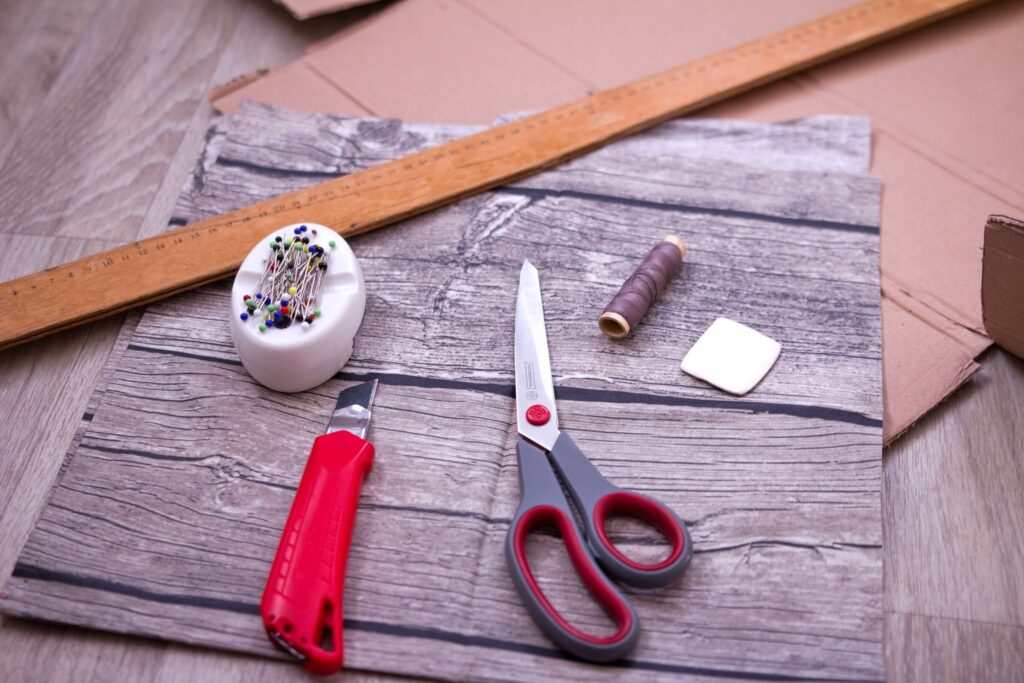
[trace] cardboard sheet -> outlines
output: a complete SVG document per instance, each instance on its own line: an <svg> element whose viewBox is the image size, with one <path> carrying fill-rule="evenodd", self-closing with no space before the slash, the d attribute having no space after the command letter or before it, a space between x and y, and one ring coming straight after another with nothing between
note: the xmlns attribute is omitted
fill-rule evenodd
<svg viewBox="0 0 1024 683"><path fill-rule="evenodd" d="M1005 216L991 216L985 229L985 237L983 263L983 286L982 290L984 319L986 330L996 343L1019 357L1024 358L1024 222Z"/></svg>
<svg viewBox="0 0 1024 683"><path fill-rule="evenodd" d="M881 349L877 260L880 183L868 175L869 123L861 117L821 117L783 125L674 121L548 171L351 240L367 281L367 311L345 372L309 392L285 395L260 388L242 368L230 341L229 282L216 283L152 305L126 326L107 364L56 488L0 597L4 613L281 658L263 633L257 605L311 441L322 431L340 388L371 376L380 380L369 433L378 455L363 488L348 569L344 606L346 667L447 680L622 682L696 678L767 680L879 680L882 676ZM684 577L663 589L628 591L644 629L637 649L621 665L593 665L570 659L544 638L517 597L503 559L505 537L519 498L513 394L513 336L516 283L524 257L539 267L560 424L615 484L658 497L690 524L695 554ZM463 128L299 114L250 103L210 136L206 154L175 209L175 223L184 223L371 165L467 133ZM678 359L721 311L780 340L784 349L771 373L746 397L731 396L681 372ZM598 313L654 242L676 228L692 232L686 263L631 339L614 342L597 330ZM530 566L561 613L589 633L606 629L605 617L575 577L555 535L535 534L529 543ZM614 541L631 557L652 561L659 550L639 527L613 526ZM765 244L773 244L772 269L763 269Z"/></svg>
<svg viewBox="0 0 1024 683"><path fill-rule="evenodd" d="M885 435L890 441L967 379L977 368L973 358L991 343L983 333L980 290L982 229L989 213L1024 215L1023 135L1017 121L1024 106L1024 83L1018 68L1024 61L1024 2L996 2L709 109L700 115L771 121L823 113L870 114L875 130L873 171L887 183L883 201L882 270L885 364ZM325 41L304 58L213 101L218 108L231 112L244 97L294 109L460 123L486 123L502 111L544 108L651 73L852 4L853 0L738 0L696 3L648 2L641 7L615 0L526 0L510 3L493 0L402 0L333 40Z"/></svg>

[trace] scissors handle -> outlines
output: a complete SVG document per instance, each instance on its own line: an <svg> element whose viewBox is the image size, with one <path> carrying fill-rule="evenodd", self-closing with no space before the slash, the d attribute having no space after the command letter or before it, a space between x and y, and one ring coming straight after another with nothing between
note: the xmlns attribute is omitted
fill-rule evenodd
<svg viewBox="0 0 1024 683"><path fill-rule="evenodd" d="M605 479L567 434L561 432L550 452L554 464L570 492L583 520L588 546L608 575L630 585L647 588L664 586L676 580L684 571L692 555L692 544L687 527L667 506L650 497L620 489ZM641 520L655 527L672 545L668 557L655 563L645 564L630 559L613 544L607 535L606 522L610 516L626 516Z"/></svg>
<svg viewBox="0 0 1024 683"><path fill-rule="evenodd" d="M520 505L512 521L506 540L506 560L517 591L534 620L550 639L565 650L582 659L594 662L609 662L628 654L635 646L639 636L639 621L633 606L601 570L583 544L583 537L545 452L524 441L520 441L517 447L522 497ZM549 526L557 529L576 572L591 594L616 624L617 630L613 635L605 637L591 635L574 626L558 612L542 591L529 566L526 555L526 540L532 530Z"/></svg>

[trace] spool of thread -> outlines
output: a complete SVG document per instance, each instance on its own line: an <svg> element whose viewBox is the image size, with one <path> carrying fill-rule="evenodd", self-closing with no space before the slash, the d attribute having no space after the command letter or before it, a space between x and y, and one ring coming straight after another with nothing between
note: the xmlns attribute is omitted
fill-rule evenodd
<svg viewBox="0 0 1024 683"><path fill-rule="evenodd" d="M686 252L686 246L682 239L674 235L668 235L652 249L633 273L624 283L619 291L604 310L599 319L599 327L608 336L614 338L623 338L636 328L640 321L671 279L678 273Z"/></svg>

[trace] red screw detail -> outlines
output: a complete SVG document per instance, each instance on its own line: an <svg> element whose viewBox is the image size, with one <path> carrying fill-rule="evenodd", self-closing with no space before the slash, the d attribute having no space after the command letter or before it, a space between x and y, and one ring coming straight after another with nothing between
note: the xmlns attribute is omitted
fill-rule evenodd
<svg viewBox="0 0 1024 683"><path fill-rule="evenodd" d="M536 404L529 407L526 412L526 418L529 423L536 426L540 426L545 424L549 421L551 414L549 410L544 406L540 404Z"/></svg>

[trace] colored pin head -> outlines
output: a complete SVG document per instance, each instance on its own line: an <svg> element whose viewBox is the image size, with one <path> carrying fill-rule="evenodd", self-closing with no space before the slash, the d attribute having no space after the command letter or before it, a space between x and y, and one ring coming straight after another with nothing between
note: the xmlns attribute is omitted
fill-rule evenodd
<svg viewBox="0 0 1024 683"><path fill-rule="evenodd" d="M290 326L293 320L301 321L302 329L308 329L316 318L320 317L319 302L328 267L329 258L323 247L311 242L311 238L305 235L309 228L303 225L292 229L290 235L277 235L267 242L269 248L263 273L250 294L243 295L243 303L247 312L241 314L240 318L243 322L255 320L261 333L273 328L284 329ZM330 241L332 249L336 246L335 241Z"/></svg>
<svg viewBox="0 0 1024 683"><path fill-rule="evenodd" d="M335 374L348 361L366 304L365 285L359 263L343 238L328 227L314 224L295 224L280 227L253 245L240 267L232 288L230 330L241 363L256 381L275 391L304 391L321 384ZM337 248L327 248L332 239Z"/></svg>

